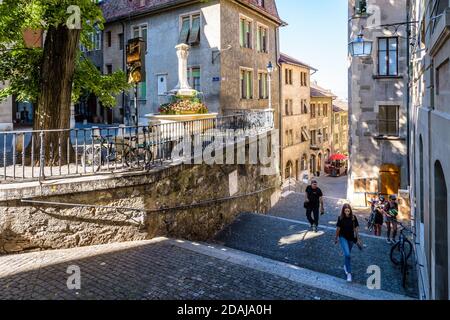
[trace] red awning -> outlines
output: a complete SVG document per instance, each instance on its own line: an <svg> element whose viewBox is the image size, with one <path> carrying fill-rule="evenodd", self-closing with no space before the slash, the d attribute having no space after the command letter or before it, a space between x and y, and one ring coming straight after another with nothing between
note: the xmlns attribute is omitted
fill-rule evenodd
<svg viewBox="0 0 450 320"><path fill-rule="evenodd" d="M346 156L342 154L334 154L330 156L329 161L344 161L348 159L347 156Z"/></svg>

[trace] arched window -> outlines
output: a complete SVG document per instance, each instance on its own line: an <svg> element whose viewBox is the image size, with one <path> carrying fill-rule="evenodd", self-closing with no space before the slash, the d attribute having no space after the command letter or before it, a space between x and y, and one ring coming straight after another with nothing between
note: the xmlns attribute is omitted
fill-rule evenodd
<svg viewBox="0 0 450 320"><path fill-rule="evenodd" d="M447 218L448 210L448 196L445 176L440 162L436 161L434 168L434 208L435 224L434 222L435 230L434 234L435 262L435 299L440 300L448 300L449 296L448 285L448 223L448 216Z"/></svg>

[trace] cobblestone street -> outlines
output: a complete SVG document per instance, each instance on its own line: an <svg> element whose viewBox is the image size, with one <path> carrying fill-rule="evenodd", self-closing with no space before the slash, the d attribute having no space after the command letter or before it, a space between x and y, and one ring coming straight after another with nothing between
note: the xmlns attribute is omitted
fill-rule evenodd
<svg viewBox="0 0 450 320"><path fill-rule="evenodd" d="M238 254L233 257L228 254L220 254L227 249L218 249L199 244L194 244L162 238L149 241L136 242L32 253L0 257L0 299L143 299L196 300L215 299L300 300L309 300L350 299L350 297L303 284L298 281L290 280L283 275L277 276L271 271L275 266L267 262L263 263L267 271L261 271L261 267L247 267L248 262L239 262L245 255ZM81 290L68 290L66 283L70 275L66 271L70 265L79 266L81 274Z"/></svg>

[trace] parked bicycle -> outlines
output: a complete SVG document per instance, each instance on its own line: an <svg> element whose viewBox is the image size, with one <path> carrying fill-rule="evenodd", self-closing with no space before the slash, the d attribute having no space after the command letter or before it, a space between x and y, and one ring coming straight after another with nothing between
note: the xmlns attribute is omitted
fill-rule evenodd
<svg viewBox="0 0 450 320"><path fill-rule="evenodd" d="M366 218L367 224L367 230L372 233L375 227L375 215L376 215L375 211L372 211L369 217L370 218Z"/></svg>
<svg viewBox="0 0 450 320"><path fill-rule="evenodd" d="M100 170L101 166L109 163L122 162L128 167L135 165L149 171L153 157L153 153L151 149L151 145L145 138L145 136L148 131L144 128L144 138L142 143L138 141L138 135L134 135L127 137L115 137L111 135L93 135L94 142L92 146L87 147L83 156L82 157L82 163L83 167L92 167L94 172L98 172Z"/></svg>
<svg viewBox="0 0 450 320"><path fill-rule="evenodd" d="M407 277L409 266L408 261L412 254L413 246L411 242L404 233L408 232L412 234L412 231L405 227L403 224L399 223L402 229L401 228L399 239L393 246L391 249L390 256L391 261L397 266L399 266L402 274L402 287L406 288Z"/></svg>

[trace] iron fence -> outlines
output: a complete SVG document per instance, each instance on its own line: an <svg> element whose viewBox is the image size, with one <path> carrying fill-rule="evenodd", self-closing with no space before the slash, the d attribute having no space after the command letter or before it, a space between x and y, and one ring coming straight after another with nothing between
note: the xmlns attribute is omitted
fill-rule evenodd
<svg viewBox="0 0 450 320"><path fill-rule="evenodd" d="M172 153L176 145L186 139L193 141L202 141L201 150L214 140L218 132L225 134L231 130L238 130L246 136L252 135L274 128L273 111L255 111L208 119L165 123L146 126L124 126L100 128L96 127L88 128L33 131L8 131L0 132L0 179L1 183L63 178L73 176L93 175L105 173L149 170L168 161L173 161Z"/></svg>

